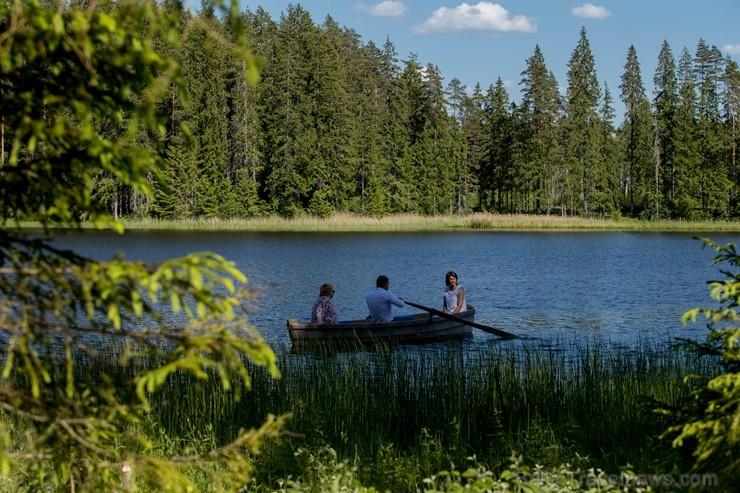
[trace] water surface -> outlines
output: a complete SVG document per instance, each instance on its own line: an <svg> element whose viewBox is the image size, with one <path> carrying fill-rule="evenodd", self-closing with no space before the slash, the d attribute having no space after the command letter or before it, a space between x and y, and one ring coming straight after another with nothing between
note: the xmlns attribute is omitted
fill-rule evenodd
<svg viewBox="0 0 740 493"><path fill-rule="evenodd" d="M479 231L418 233L286 233L130 231L123 236L106 232L78 233L55 240L59 246L65 246L102 261L120 251L128 260L159 261L201 251L214 251L235 262L257 295L250 302L250 320L270 343L290 344L284 324L288 318L307 319L321 284L330 281L336 289L334 301L341 319L364 318L367 314L364 296L380 273L391 278L391 288L397 294L422 305L441 308L445 271L455 270L467 293L467 300L477 307L476 321L549 344L568 338L597 338L621 345L635 344L642 340L669 342L676 337L703 338L707 330L702 322L684 327L679 322L686 309L711 305L705 281L719 276L710 264L716 252L702 248L697 234L613 232L501 232ZM470 348L497 338L477 330L473 339L465 344ZM718 243L737 242L738 235L715 233L706 235ZM407 306L397 313L411 313L417 310Z"/></svg>

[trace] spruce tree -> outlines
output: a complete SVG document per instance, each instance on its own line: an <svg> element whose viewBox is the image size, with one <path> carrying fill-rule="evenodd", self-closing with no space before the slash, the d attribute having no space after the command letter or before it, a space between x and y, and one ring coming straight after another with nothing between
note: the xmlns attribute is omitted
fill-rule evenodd
<svg viewBox="0 0 740 493"><path fill-rule="evenodd" d="M676 162L675 164L678 100L678 90L675 60L668 41L664 41L659 55L657 67L653 78L654 92L653 106L656 129L656 165L662 171L660 179L660 191L668 214L676 214L672 204L675 204L676 184Z"/></svg>
<svg viewBox="0 0 740 493"><path fill-rule="evenodd" d="M239 217L252 217L260 214L266 207L259 197L259 181L263 167L260 152L262 135L259 121L258 104L259 91L255 83L259 78L257 69L248 67L243 61L235 60L230 65L236 69L228 74L230 102L227 139L229 156L227 175L231 186L232 202L234 209L229 215ZM247 43L252 52L256 52L257 43L254 26L250 21L250 16L248 12L245 17Z"/></svg>
<svg viewBox="0 0 740 493"><path fill-rule="evenodd" d="M599 148L604 161L605 173L597 183L597 202L601 205L603 213L611 215L620 213L619 204L620 204L619 195L621 189L620 182L621 169L620 162L622 162L616 130L614 126L615 112L613 105L613 99L606 81L603 85L603 95L600 112L602 127L600 138Z"/></svg>
<svg viewBox="0 0 740 493"><path fill-rule="evenodd" d="M415 111L420 117L418 135L411 137L416 140L412 145L412 150L415 154L413 180L411 184L420 212L427 214L449 213L453 211L456 200L457 183L458 179L456 170L460 168L462 161L461 132L455 120L447 112L447 102L442 82L442 76L438 67L429 63L422 72L421 98L412 102L415 106Z"/></svg>
<svg viewBox="0 0 740 493"><path fill-rule="evenodd" d="M740 193L738 189L738 156L738 144L740 140L740 128L738 128L740 113L740 70L737 63L728 54L725 59L725 71L723 75L722 112L723 153L727 169L727 176L732 184L729 208L729 213L736 218L740 213Z"/></svg>
<svg viewBox="0 0 740 493"><path fill-rule="evenodd" d="M526 68L522 73L522 79L520 83L522 94L520 113L522 115L524 131L521 135L523 151L523 163L520 177L523 184L527 184L531 198L534 212L550 211L550 207L554 202L555 159L557 143L557 127L559 116L559 97L556 79L546 66L545 60L539 45L535 45L534 55L526 61Z"/></svg>
<svg viewBox="0 0 740 493"><path fill-rule="evenodd" d="M597 178L605 173L603 160L598 150L598 145L601 128L598 109L601 95L596 73L594 59L590 47L585 28L581 28L579 41L568 62L567 87L564 127L567 146L565 154L565 179L567 199L572 213L580 212L587 215L594 209L598 210L601 204L591 204Z"/></svg>
<svg viewBox="0 0 740 493"><path fill-rule="evenodd" d="M700 38L694 59L694 71L696 79L698 95L697 106L698 120L697 124L700 147L701 163L699 170L700 181L701 207L705 215L717 217L725 214L729 201L729 192L730 184L727 178L725 166L722 159L721 144L720 99L720 81L724 71L723 63L724 59L716 46L709 47L704 40Z"/></svg>
<svg viewBox="0 0 740 493"><path fill-rule="evenodd" d="M513 173L511 156L513 136L513 123L510 111L510 99L504 85L503 80L499 77L494 85L489 86L485 97L483 129L484 139L484 147L481 162L479 168L479 201L483 211L509 212L512 210L513 196Z"/></svg>
<svg viewBox="0 0 740 493"><path fill-rule="evenodd" d="M620 84L621 98L625 106L624 120L620 132L624 151L625 173L623 185L626 195L627 205L631 214L641 212L649 217L659 216L660 203L655 193L655 181L651 180L653 168L653 145L652 118L649 105L642 80L640 67L635 48L632 44L628 50L627 58Z"/></svg>
<svg viewBox="0 0 740 493"><path fill-rule="evenodd" d="M389 213L389 204L384 179L385 159L382 135L386 113L385 82L382 75L383 53L374 43L370 42L362 48L363 54L359 77L358 97L357 134L356 143L358 156L353 175L354 195L351 199L350 211L357 213L381 217Z"/></svg>
<svg viewBox="0 0 740 493"><path fill-rule="evenodd" d="M684 47L680 56L677 70L678 92L678 107L677 105L675 158L676 166L676 190L674 202L674 207L677 216L689 219L700 219L704 215L701 205L701 189L699 164L701 160L698 128L696 84L692 58L688 50Z"/></svg>
<svg viewBox="0 0 740 493"><path fill-rule="evenodd" d="M198 22L190 24L183 34L181 61L183 71L190 100L184 123L187 127L196 155L196 162L198 178L193 212L198 216L213 217L221 217L225 215L221 207L224 199L230 192L231 185L227 176L229 161L228 130L229 98L228 75L230 60L223 48L223 40L230 38L223 23L216 14L212 6L206 4L198 14Z"/></svg>
<svg viewBox="0 0 740 493"><path fill-rule="evenodd" d="M305 211L311 179L306 173L309 164L317 159L317 137L313 117L315 102L312 97L314 88L314 69L313 62L317 45L317 32L309 13L299 6L291 5L278 23L274 50L265 71L268 75L270 85L261 92L262 99L261 114L265 131L263 142L263 151L265 170L264 192L272 210L283 216L290 217Z"/></svg>
<svg viewBox="0 0 740 493"><path fill-rule="evenodd" d="M485 141L484 128L484 97L480 84L477 83L469 97L464 89L460 95L461 102L459 110L459 123L464 141L464 156L458 176L458 184L457 207L459 212L464 214L481 207L477 199L478 177L480 173L480 165L483 158Z"/></svg>

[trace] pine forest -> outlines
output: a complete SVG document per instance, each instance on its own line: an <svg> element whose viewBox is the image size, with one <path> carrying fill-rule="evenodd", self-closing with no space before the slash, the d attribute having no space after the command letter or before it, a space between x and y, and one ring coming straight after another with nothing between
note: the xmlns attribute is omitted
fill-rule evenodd
<svg viewBox="0 0 740 493"><path fill-rule="evenodd" d="M736 62L700 39L693 51L663 43L649 93L634 46L629 47L619 87L612 88L598 80L586 30L582 30L568 62L567 81L556 81L538 45L523 63L518 94L509 94L501 79L469 89L454 77L447 82L434 63L422 64L414 53L401 60L390 38L382 46L362 42L356 31L338 25L330 16L318 24L300 4L290 6L276 21L260 7L242 12L248 45L259 67L245 67L222 48L231 35L227 26L209 7L192 14L177 0L161 1L182 28L176 57L182 68L190 100L183 101L176 87L158 105L171 119L164 137L141 134L140 141L161 156L160 177L151 177L154 197L150 200L121 185L114 176L98 176L90 191L108 204L116 217L173 219L311 215L323 217L339 212L381 217L401 213L428 215L494 212L613 218L625 216L649 219L729 219L740 215L737 175L738 117L740 113L740 71ZM625 108L621 124L613 106L619 97ZM100 122L102 132L117 132L109 122Z"/></svg>

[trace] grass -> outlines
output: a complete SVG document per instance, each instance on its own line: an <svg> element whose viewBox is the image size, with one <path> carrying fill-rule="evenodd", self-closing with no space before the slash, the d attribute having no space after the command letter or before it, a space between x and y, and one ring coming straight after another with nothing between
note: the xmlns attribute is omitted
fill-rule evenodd
<svg viewBox="0 0 740 493"><path fill-rule="evenodd" d="M699 359L675 349L637 341L633 350L616 349L605 343L573 343L562 340L555 349L492 343L475 352L459 352L445 345L378 347L373 350L347 351L328 345L303 354L277 347L282 378L275 380L260 367L251 367L252 388L237 402L234 391L224 391L216 377L205 381L184 376L169 379L161 390L151 396L153 406L144 427L162 455L177 455L230 442L239 430L259 427L269 414L290 414L289 435L266 445L254 459L255 472L249 492L276 491L287 479L300 482L303 488L290 491L325 491L324 484L339 473L347 482L376 487L376 491L421 492L426 480L453 468L465 470L472 457L485 474L497 476L512 466L512 457L553 470L565 464L584 472L592 468L616 474L629 463L636 473L657 474L688 470L692 460L660 436L669 423L654 410L661 405L673 406L687 400L692 386L683 379L686 374L712 374L717 371L716 361ZM78 375L92 383L106 379L122 390L134 375L133 369L112 364L121 348L102 349L100 361L79 362ZM1 419L21 436L23 430L0 413ZM204 491L210 490L206 479L192 472Z"/></svg>
<svg viewBox="0 0 740 493"><path fill-rule="evenodd" d="M628 219L594 219L548 215L502 214L478 213L469 215L426 216L402 214L378 218L347 214L336 214L326 218L305 216L289 219L274 217L247 219L203 219L171 221L148 219L139 220L123 219L125 229L176 230L210 230L276 232L403 232L457 230L538 230L573 231L640 231L673 232L715 231L740 232L740 221L683 221L661 220L652 221Z"/></svg>
<svg viewBox="0 0 740 493"><path fill-rule="evenodd" d="M253 388L240 403L215 385L192 381L173 381L156 399L151 419L170 436L189 436L193 430L209 430L217 443L229 440L238 428L257 427L269 413L291 413L290 430L296 435L268 445L257 459L257 483L266 487L288 477L310 477L310 461L304 462L304 455L315 458L323 450L334 450L340 459L356 461L358 479L383 491L415 491L424 479L474 456L493 471L505 470L513 453L521 455L526 463L554 467L567 463L583 468L597 467L614 473L627 464L644 473L664 473L681 464L688 469L687 458L659 436L669 424L654 411L659 401L671 406L688 399L690 386L682 380L685 374L714 372L713 366L668 348L645 346L634 352L617 351L605 345L594 345L557 352L525 348L515 351L500 343L470 356L439 349L395 350L351 353L335 352L301 355L280 351L282 379L274 381L259 368L253 368Z"/></svg>

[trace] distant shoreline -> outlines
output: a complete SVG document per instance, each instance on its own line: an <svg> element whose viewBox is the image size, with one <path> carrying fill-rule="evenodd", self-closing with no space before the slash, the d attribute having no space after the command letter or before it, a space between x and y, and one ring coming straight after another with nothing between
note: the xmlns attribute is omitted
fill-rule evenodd
<svg viewBox="0 0 740 493"><path fill-rule="evenodd" d="M201 219L169 221L148 219L140 220L125 219L121 221L126 230L182 230L280 232L411 232L465 230L536 231L634 231L657 232L740 232L740 221L637 220L633 219L594 219L549 215L503 214L477 213L469 215L430 216L410 215L395 215L378 218L347 214L338 214L325 218L306 216L288 219L277 217L246 219Z"/></svg>

